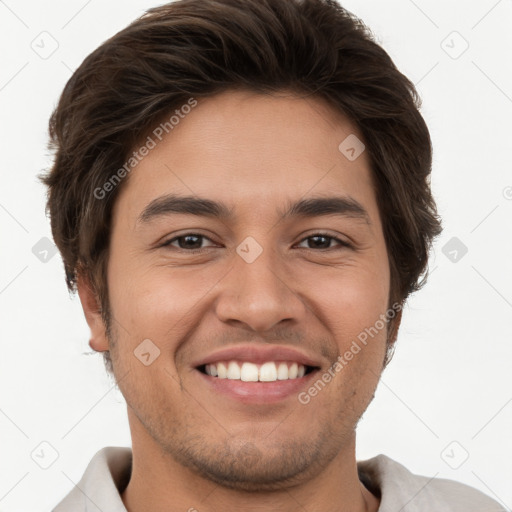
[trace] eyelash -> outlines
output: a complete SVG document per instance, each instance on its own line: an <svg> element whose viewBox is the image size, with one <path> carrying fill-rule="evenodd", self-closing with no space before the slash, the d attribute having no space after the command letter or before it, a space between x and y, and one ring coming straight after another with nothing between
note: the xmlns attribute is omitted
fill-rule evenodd
<svg viewBox="0 0 512 512"><path fill-rule="evenodd" d="M326 233L319 232L308 236L302 239L299 243L301 243L304 241L318 236L330 239L338 242L341 247L339 248L348 248L353 249L353 245L345 241L333 236ZM176 237L167 241L163 243L160 247L169 247L174 242L182 238L186 238L188 236L192 236L208 240L214 243L211 239L204 235L197 233L190 232ZM185 252L191 254L198 254L206 251L211 248L209 247L197 249L184 249L176 247L172 247L178 251ZM318 249L320 251L326 251L334 249L329 247L330 248ZM316 249L310 248L305 249L312 250Z"/></svg>

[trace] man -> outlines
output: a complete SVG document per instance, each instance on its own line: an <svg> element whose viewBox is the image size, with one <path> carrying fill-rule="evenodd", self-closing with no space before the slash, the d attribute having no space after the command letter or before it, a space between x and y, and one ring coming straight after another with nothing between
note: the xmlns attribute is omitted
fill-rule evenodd
<svg viewBox="0 0 512 512"><path fill-rule="evenodd" d="M133 448L105 447L94 456L81 481L54 511L283 511L362 512L503 510L498 504L476 490L456 482L417 476L386 456L355 462L355 427L371 401L382 372L390 360L406 298L423 285L430 247L442 228L430 190L431 143L414 87L370 36L363 24L331 0L182 0L152 10L92 52L70 79L49 124L56 160L45 180L54 238L63 257L69 289L78 291L91 334L90 346L103 354L127 404Z"/></svg>

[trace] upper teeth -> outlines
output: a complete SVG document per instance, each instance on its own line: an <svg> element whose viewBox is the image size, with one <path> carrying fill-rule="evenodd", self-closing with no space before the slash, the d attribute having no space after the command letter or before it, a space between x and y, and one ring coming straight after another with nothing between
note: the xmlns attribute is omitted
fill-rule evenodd
<svg viewBox="0 0 512 512"><path fill-rule="evenodd" d="M258 381L267 382L299 378L304 376L306 369L304 365L295 362L291 363L283 362L266 362L261 365L249 362L240 363L236 361L230 361L228 362L220 362L205 365L205 372L209 375L224 379L225 378L233 380L241 380L247 382L254 382Z"/></svg>

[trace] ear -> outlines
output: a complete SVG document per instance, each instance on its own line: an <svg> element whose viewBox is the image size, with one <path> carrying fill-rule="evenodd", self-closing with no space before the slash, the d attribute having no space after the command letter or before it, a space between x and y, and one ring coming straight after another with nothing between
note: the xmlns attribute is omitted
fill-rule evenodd
<svg viewBox="0 0 512 512"><path fill-rule="evenodd" d="M388 334L388 343L389 345L393 345L396 341L398 335L398 331L401 323L402 318L402 314L403 308L401 308L397 313L395 317L390 321L391 323L391 327Z"/></svg>
<svg viewBox="0 0 512 512"><path fill-rule="evenodd" d="M402 316L402 307L393 319L390 320L390 325L386 345L386 352L385 357L383 363L383 369L385 369L390 362L393 357L395 348L395 343L397 339L399 327L400 327Z"/></svg>
<svg viewBox="0 0 512 512"><path fill-rule="evenodd" d="M100 302L87 277L82 274L77 277L77 289L87 323L90 329L91 333L89 344L92 349L99 352L109 350L108 339L106 333L106 329L101 314Z"/></svg>

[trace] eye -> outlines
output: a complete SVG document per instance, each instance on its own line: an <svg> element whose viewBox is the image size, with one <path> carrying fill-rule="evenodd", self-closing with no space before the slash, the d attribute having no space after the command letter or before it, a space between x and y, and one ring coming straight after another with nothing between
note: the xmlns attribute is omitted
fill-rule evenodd
<svg viewBox="0 0 512 512"><path fill-rule="evenodd" d="M201 247L203 240L207 240L212 241L204 235L193 233L188 233L176 237L167 241L161 245L161 247L172 246L180 250L193 253L197 252L201 252L205 247ZM174 245L177 241L178 247Z"/></svg>
<svg viewBox="0 0 512 512"><path fill-rule="evenodd" d="M331 236L325 233L316 233L303 239L302 244L304 241L313 240L312 246L304 248L311 249L329 249L333 248L330 245L332 241L337 242L339 246L345 247L352 248L351 244L345 241L333 236Z"/></svg>
<svg viewBox="0 0 512 512"><path fill-rule="evenodd" d="M160 247L166 247L170 246L174 248L185 252L194 253L202 252L209 247L202 247L202 243L205 239L213 243L209 246L211 247L215 246L214 242L204 235L196 233L187 233L173 238L163 243ZM319 249L323 250L332 249L331 244L333 241L343 248L352 248L351 244L338 238L325 233L316 233L303 239L301 243L312 241L306 249Z"/></svg>

